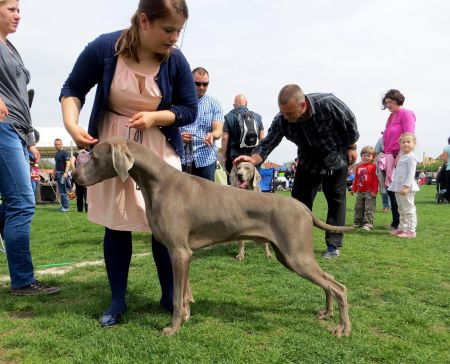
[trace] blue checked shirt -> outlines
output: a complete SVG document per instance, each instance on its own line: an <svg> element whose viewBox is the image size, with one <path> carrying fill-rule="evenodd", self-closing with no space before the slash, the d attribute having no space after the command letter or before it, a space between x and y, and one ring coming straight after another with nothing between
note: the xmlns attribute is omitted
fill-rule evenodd
<svg viewBox="0 0 450 364"><path fill-rule="evenodd" d="M222 107L219 101L212 97L206 94L198 100L198 113L196 121L193 123L180 128L180 132L188 132L193 134L192 147L191 150L190 146L185 144L185 151L183 155L182 162L183 165L189 165L193 160L197 168L207 166L217 161L216 151L216 141L214 141L214 147L204 144L203 141L205 135L212 132L212 121L218 121L223 123L224 119Z"/></svg>

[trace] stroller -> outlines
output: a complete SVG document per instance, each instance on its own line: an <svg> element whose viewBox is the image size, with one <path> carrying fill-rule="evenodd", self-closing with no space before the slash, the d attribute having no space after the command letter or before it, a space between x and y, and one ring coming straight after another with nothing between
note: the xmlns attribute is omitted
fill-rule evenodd
<svg viewBox="0 0 450 364"><path fill-rule="evenodd" d="M437 204L442 203L444 203L445 198L444 197L444 196L446 192L445 185L445 173L447 166L445 162L439 171L436 177L436 185L437 193L436 191L435 201Z"/></svg>

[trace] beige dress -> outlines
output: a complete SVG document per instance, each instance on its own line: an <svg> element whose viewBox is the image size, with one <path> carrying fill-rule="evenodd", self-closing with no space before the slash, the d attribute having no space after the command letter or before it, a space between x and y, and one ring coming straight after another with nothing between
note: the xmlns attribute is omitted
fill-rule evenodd
<svg viewBox="0 0 450 364"><path fill-rule="evenodd" d="M108 101L108 107L110 111L106 111L99 128L99 137L100 141L112 136L121 136L126 137L129 129L125 126L131 116L140 111L156 111L161 99L161 93L154 79L158 71L153 74L144 74L131 70L119 55ZM136 185L130 177L124 183L117 177L87 188L88 220L115 230L128 231L150 231L145 212L145 204L141 192L136 189ZM158 127L151 127L143 132L142 145L151 150L168 163L181 171L181 164L180 159ZM145 78L145 86L140 89L138 78ZM132 139L136 130L131 128L130 133Z"/></svg>

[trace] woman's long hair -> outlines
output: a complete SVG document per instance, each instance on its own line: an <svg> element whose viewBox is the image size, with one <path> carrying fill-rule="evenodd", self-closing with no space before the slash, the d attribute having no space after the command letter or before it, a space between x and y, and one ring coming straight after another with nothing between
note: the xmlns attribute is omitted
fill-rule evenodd
<svg viewBox="0 0 450 364"><path fill-rule="evenodd" d="M126 30L123 33L119 38L116 44L115 48L118 55L122 55L131 58L139 63L138 48L139 50L139 17L141 13L144 13L151 22L169 17L174 12L184 16L187 20L188 16L188 9L185 0L140 0L138 8L131 19L131 26Z"/></svg>

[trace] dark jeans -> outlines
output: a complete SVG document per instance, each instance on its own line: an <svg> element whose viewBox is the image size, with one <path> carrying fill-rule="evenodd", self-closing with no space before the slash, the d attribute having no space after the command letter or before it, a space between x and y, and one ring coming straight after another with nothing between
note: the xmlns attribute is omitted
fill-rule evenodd
<svg viewBox="0 0 450 364"><path fill-rule="evenodd" d="M391 205L392 218L391 227L397 229L400 222L400 216L398 210L398 206L395 195L395 192L389 191L387 191L388 193Z"/></svg>
<svg viewBox="0 0 450 364"><path fill-rule="evenodd" d="M70 190L70 186L68 189L68 184L66 179L63 175L65 171L55 171L55 180L58 184L60 195L60 202L61 206L65 209L69 209L69 205L68 190Z"/></svg>
<svg viewBox="0 0 450 364"><path fill-rule="evenodd" d="M75 183L76 189L77 209L78 212L83 212L83 207L87 213L88 207L87 202L86 197L87 199L87 188L78 184Z"/></svg>
<svg viewBox="0 0 450 364"><path fill-rule="evenodd" d="M313 207L313 203L320 185L322 185L322 189L328 204L328 210L326 222L331 225L341 226L345 225L346 205L346 181L348 172L346 168L339 170L327 171L327 174L313 174L298 165L295 175L291 195L295 198L305 204L311 211ZM343 234L326 232L325 239L327 246L341 247L343 244Z"/></svg>
<svg viewBox="0 0 450 364"><path fill-rule="evenodd" d="M215 178L216 162L204 167L197 167L195 166L195 162L193 162L191 168L186 165L182 165L182 170L193 175L198 176L211 181L214 182Z"/></svg>

